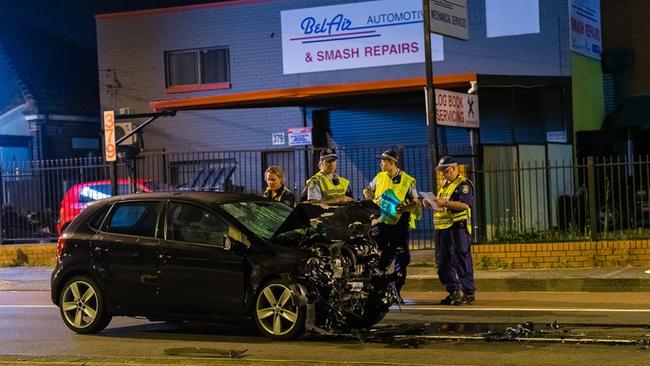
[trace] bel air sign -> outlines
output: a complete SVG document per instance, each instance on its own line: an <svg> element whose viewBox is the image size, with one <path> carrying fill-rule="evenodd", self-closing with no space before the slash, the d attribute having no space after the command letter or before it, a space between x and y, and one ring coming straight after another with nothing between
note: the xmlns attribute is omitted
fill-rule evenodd
<svg viewBox="0 0 650 366"><path fill-rule="evenodd" d="M421 0L382 0L281 11L283 66L284 74L302 73L416 63L424 62L423 10ZM432 60L437 61L443 60L443 44L441 36L432 35Z"/></svg>

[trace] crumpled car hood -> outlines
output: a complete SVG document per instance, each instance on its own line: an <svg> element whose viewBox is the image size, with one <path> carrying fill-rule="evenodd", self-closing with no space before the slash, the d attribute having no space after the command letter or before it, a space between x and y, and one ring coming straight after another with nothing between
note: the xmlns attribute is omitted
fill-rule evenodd
<svg viewBox="0 0 650 366"><path fill-rule="evenodd" d="M321 228L327 232L327 237L332 240L346 240L358 234L354 231L362 230L366 232L370 229L372 218L378 216L379 208L375 203L369 200L364 201L336 204L332 205L303 203L298 204L287 218L274 234L272 240L281 234L300 229L310 229ZM349 226L354 223L362 224L356 228Z"/></svg>

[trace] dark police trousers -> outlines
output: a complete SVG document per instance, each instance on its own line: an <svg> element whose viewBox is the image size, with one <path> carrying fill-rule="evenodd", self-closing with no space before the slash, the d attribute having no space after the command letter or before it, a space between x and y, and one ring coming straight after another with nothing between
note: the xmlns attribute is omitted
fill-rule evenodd
<svg viewBox="0 0 650 366"><path fill-rule="evenodd" d="M382 253L379 264L381 269L386 270L394 259L395 260L394 271L395 286L398 293L404 285L407 274L407 267L410 263L409 238L409 222L410 214L403 214L397 224L393 225L382 223L377 224L371 228L370 233L377 243Z"/></svg>
<svg viewBox="0 0 650 366"><path fill-rule="evenodd" d="M465 221L454 223L452 226L446 229L436 231L436 244L435 248L439 279L446 288L449 293L461 290L467 295L474 294L475 289L471 251L471 237L467 230Z"/></svg>

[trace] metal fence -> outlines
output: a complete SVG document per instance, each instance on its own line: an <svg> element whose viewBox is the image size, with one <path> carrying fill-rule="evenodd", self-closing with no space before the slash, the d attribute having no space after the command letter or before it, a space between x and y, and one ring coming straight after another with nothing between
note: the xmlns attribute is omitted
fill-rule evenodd
<svg viewBox="0 0 650 366"><path fill-rule="evenodd" d="M320 149L313 148L292 149L178 153L165 151L141 153L136 157L123 157L113 166L98 158L4 163L0 165L0 186L2 243L51 241L88 203L112 195L111 178L114 174L118 194L146 191L193 190L227 191L259 194L264 188L264 170L271 165L281 165L285 171L285 183L299 197L307 179L316 171ZM476 203L473 212L474 237L478 242L519 242L580 240L602 238L650 238L649 194L650 190L650 161L647 156L628 161L622 158L590 159L583 162L545 162L509 165L476 165L481 154L464 148L449 147L440 153L454 155L467 165L466 173L476 184ZM337 147L339 174L349 179L356 199L362 199L362 190L379 170L378 157L387 146ZM426 145L391 147L399 152L403 170L416 177L418 191L435 191L430 150ZM428 211L412 233L413 248L430 248L433 244L432 212Z"/></svg>
<svg viewBox="0 0 650 366"><path fill-rule="evenodd" d="M650 238L650 217L649 204L650 182L650 161L648 156L640 156L631 161L623 157L589 158L576 164L570 161L559 161L522 164L515 167L487 166L473 173L481 185L476 202L479 207L477 221L480 241L495 242L520 242Z"/></svg>

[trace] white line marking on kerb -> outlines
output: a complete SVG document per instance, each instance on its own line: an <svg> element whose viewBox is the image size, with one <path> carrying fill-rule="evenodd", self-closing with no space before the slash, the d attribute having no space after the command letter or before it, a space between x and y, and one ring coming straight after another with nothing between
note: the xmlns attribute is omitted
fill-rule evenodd
<svg viewBox="0 0 650 366"><path fill-rule="evenodd" d="M438 311L444 312L451 311L467 312L476 311L489 311L506 312L510 311L531 312L612 312L627 313L631 312L650 313L650 309L617 309L595 308L529 308L497 307L469 307L427 306L408 305L403 307L402 310L415 310ZM398 310L394 306L391 310Z"/></svg>
<svg viewBox="0 0 650 366"><path fill-rule="evenodd" d="M58 306L54 305L0 305L0 308L55 308Z"/></svg>

